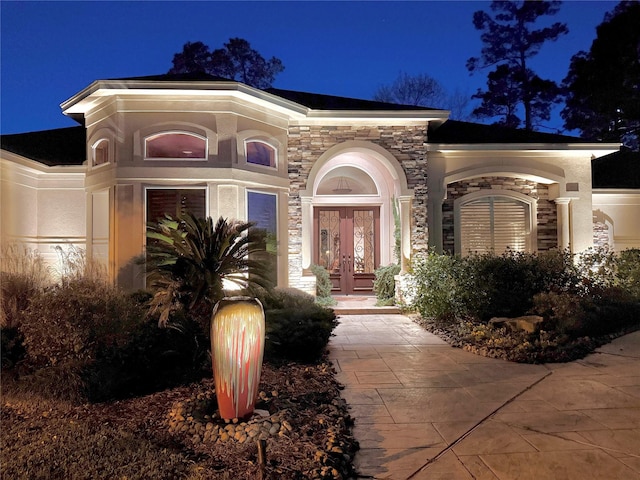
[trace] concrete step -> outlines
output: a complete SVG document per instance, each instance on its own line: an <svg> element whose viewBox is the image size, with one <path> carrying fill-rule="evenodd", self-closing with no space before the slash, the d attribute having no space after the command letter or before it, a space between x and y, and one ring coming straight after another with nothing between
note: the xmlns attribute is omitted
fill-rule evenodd
<svg viewBox="0 0 640 480"><path fill-rule="evenodd" d="M383 314L400 314L401 312L399 307L395 306L376 306L376 298L373 296L368 296L351 295L347 296L333 296L337 303L338 304L332 307L336 315L360 315Z"/></svg>

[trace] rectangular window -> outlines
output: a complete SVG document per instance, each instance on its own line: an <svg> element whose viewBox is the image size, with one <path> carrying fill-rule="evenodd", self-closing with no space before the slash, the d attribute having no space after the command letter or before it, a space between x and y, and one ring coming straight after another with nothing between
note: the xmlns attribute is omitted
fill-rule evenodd
<svg viewBox="0 0 640 480"><path fill-rule="evenodd" d="M146 216L147 222L155 222L162 218L167 214L174 218L188 211L199 217L206 217L206 192L204 188L192 189L146 189Z"/></svg>
<svg viewBox="0 0 640 480"><path fill-rule="evenodd" d="M247 198L248 221L254 223L254 229L259 229L265 235L266 245L266 256L265 261L270 280L276 285L277 279L277 195L251 191L247 191Z"/></svg>

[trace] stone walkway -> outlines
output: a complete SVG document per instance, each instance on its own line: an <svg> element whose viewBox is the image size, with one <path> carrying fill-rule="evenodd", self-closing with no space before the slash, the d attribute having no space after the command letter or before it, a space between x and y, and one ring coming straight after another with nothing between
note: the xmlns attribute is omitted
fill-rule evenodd
<svg viewBox="0 0 640 480"><path fill-rule="evenodd" d="M354 434L361 446L354 462L361 478L390 479L508 480L575 479L640 479L640 331L622 337L582 360L566 364L528 365L481 357L449 346L402 315L369 313L362 315L340 315L340 324L330 342L331 358L344 386L343 395L355 420Z"/></svg>

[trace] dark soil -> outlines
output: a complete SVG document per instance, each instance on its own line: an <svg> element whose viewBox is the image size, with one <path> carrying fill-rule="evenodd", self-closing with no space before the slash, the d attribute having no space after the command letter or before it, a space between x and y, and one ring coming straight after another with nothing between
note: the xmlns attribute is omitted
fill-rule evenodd
<svg viewBox="0 0 640 480"><path fill-rule="evenodd" d="M258 453L258 442L251 439L241 443L231 438L226 441L214 438L207 441L187 429L176 432L169 428L171 411L178 405L195 401L214 389L212 381L207 379L198 383L128 400L98 404L71 405L16 393L8 393L3 387L1 418L1 452L2 478L23 479L88 479L105 478L136 479L167 478L210 479L343 479L354 477L352 460L358 446L351 434L352 421L348 414L346 404L339 396L341 387L334 378L334 373L328 364L310 365L289 364L277 366L264 364L261 380L261 400L256 407L280 416L288 428L264 441L265 454L263 463Z"/></svg>

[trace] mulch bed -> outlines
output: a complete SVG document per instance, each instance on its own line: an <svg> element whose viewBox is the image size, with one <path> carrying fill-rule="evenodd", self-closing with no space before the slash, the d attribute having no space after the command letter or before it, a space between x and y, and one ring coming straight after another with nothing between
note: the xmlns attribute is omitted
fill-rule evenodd
<svg viewBox="0 0 640 480"><path fill-rule="evenodd" d="M355 477L352 460L359 446L351 434L352 420L340 395L340 388L330 364L304 365L290 363L281 365L265 364L262 372L260 399L257 406L270 422L278 427L264 441L264 455L258 455L258 438L248 437L241 441L234 434L222 440L220 435L204 435L202 429L219 432L249 428L240 421L227 423L216 417L214 411L206 411L214 388L212 380L206 379L198 383L128 400L75 406L3 393L1 417L3 478L38 478L33 472L47 472L48 478L96 478L94 473L78 477L78 466L64 465L65 458L57 458L55 449L47 452L48 460L36 460L42 447L55 439L67 438L70 425L82 424L84 435L91 439L127 432L161 455L179 455L181 463L173 478L208 479L343 479ZM119 467L118 478L143 478L133 459L130 464ZM33 462L59 464L56 468L34 467ZM182 424L176 425L176 412L185 414ZM107 456L112 454L106 441L102 455ZM172 478L170 473L162 473L163 478ZM99 444L91 452L101 452Z"/></svg>

